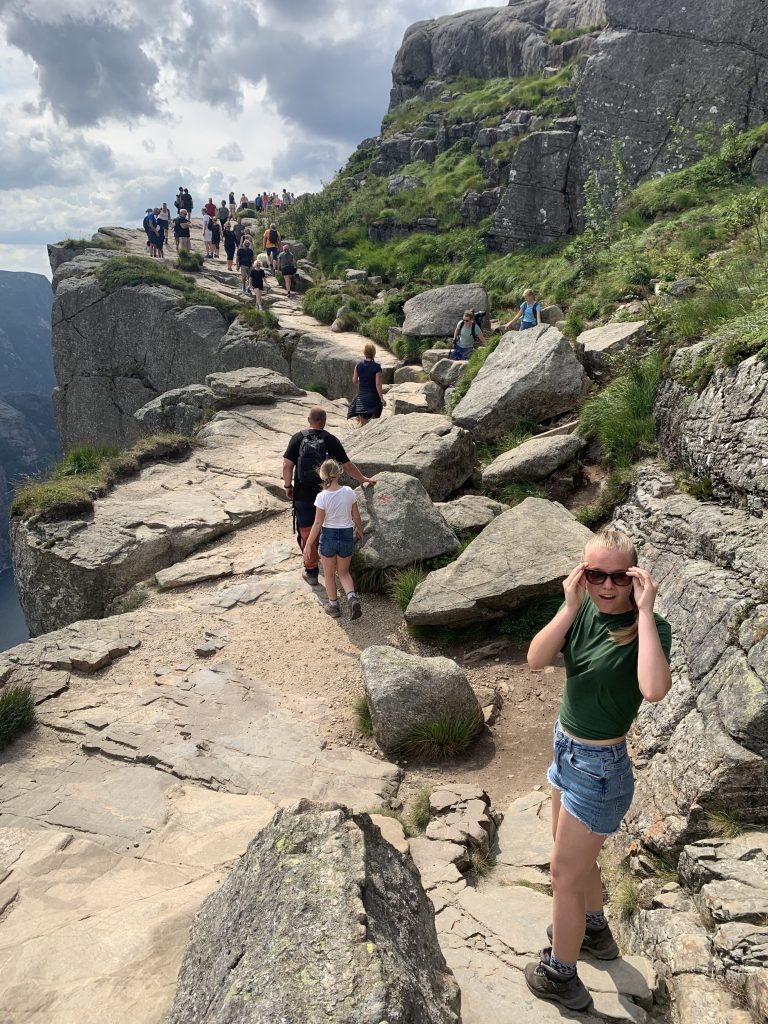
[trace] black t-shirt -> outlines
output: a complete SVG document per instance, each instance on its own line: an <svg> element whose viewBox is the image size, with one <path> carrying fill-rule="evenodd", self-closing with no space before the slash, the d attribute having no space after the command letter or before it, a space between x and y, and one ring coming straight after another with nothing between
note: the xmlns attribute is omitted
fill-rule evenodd
<svg viewBox="0 0 768 1024"><path fill-rule="evenodd" d="M174 225L174 232L178 238L190 238L190 228L188 218L179 217L174 219L173 223Z"/></svg>
<svg viewBox="0 0 768 1024"><path fill-rule="evenodd" d="M262 290L264 287L265 275L263 269L257 266L254 266L251 271L251 283L252 287Z"/></svg>
<svg viewBox="0 0 768 1024"><path fill-rule="evenodd" d="M240 267L249 267L252 265L254 257L254 250L248 246L243 246L237 249L237 262Z"/></svg>
<svg viewBox="0 0 768 1024"><path fill-rule="evenodd" d="M313 502L317 494L323 489L319 479L316 485L296 482L295 466L298 461L300 445L304 435L304 430L292 435L283 457L294 463L294 500ZM336 437L325 430L315 431L323 434L325 438L325 444L328 457L336 460L341 466L350 460L340 441Z"/></svg>

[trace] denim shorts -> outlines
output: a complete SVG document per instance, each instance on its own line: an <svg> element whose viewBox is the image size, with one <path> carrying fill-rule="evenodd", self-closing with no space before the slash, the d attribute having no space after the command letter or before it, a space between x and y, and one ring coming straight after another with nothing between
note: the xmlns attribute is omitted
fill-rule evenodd
<svg viewBox="0 0 768 1024"><path fill-rule="evenodd" d="M354 544L354 532L352 527L346 528L330 528L322 527L319 542L319 552L321 556L331 558L335 556L343 558L351 557Z"/></svg>
<svg viewBox="0 0 768 1024"><path fill-rule="evenodd" d="M547 774L549 783L561 793L561 805L591 832L605 837L616 832L630 807L634 791L634 783L631 761L628 754L626 742L608 746L591 745L573 740L562 731L558 720L554 728L554 758Z"/></svg>

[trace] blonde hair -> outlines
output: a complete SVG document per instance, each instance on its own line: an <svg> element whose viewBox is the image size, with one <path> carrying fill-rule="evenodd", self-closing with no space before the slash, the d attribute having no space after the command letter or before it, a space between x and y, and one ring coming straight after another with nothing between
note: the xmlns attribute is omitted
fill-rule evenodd
<svg viewBox="0 0 768 1024"><path fill-rule="evenodd" d="M340 479L342 471L338 462L333 459L326 459L319 468L318 474L323 485L326 488L336 481Z"/></svg>
<svg viewBox="0 0 768 1024"><path fill-rule="evenodd" d="M376 354L376 346L369 342L364 345L363 353L366 359L373 360Z"/></svg>
<svg viewBox="0 0 768 1024"><path fill-rule="evenodd" d="M623 554L628 558L631 566L635 566L637 562L637 551L633 541L626 533L606 525L598 530L586 544L584 550L585 559L591 551L599 548ZM633 642L638 637L638 617L636 608L634 622L626 626L609 630L609 634L614 642L621 647ZM630 599L634 609L634 600L632 591L630 591Z"/></svg>
<svg viewBox="0 0 768 1024"><path fill-rule="evenodd" d="M524 290L523 295L524 298L529 295L536 296L536 294L535 290L529 287Z"/></svg>

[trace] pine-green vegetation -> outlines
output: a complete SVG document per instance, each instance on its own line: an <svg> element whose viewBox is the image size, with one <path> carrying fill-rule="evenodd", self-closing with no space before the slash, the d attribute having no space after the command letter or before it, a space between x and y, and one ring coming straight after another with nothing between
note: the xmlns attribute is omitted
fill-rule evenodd
<svg viewBox="0 0 768 1024"><path fill-rule="evenodd" d="M0 752L6 747L21 733L31 728L35 720L35 704L30 686L16 686L10 685L0 689Z"/></svg>
<svg viewBox="0 0 768 1024"><path fill-rule="evenodd" d="M83 445L72 450L55 466L49 479L42 481L29 481L18 489L10 507L10 516L25 519L36 517L47 520L54 520L89 511L93 506L95 499L107 493L116 482L138 472L141 466L151 461L177 457L189 451L194 445L193 438L171 433L160 433L140 438L129 450L122 450L114 446Z"/></svg>

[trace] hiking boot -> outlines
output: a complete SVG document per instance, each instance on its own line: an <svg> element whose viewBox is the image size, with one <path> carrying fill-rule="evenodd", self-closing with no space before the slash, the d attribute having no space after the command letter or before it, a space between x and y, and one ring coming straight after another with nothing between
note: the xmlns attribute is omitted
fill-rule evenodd
<svg viewBox="0 0 768 1024"><path fill-rule="evenodd" d="M334 618L340 618L341 616L340 608L338 604L332 604L328 603L330 604L325 605L325 610L328 615Z"/></svg>
<svg viewBox="0 0 768 1024"><path fill-rule="evenodd" d="M319 574L316 572L314 573L306 569L303 574L303 579L307 582L312 586L319 586Z"/></svg>
<svg viewBox="0 0 768 1024"><path fill-rule="evenodd" d="M361 604L358 598L354 597L349 600L350 619L354 621L362 616L362 609Z"/></svg>
<svg viewBox="0 0 768 1024"><path fill-rule="evenodd" d="M549 956L551 949L542 949L540 961L527 964L524 970L525 981L530 991L537 997L555 1002L569 1009L577 1011L585 1011L592 1006L592 997L576 972L571 978L566 978L549 966Z"/></svg>
<svg viewBox="0 0 768 1024"><path fill-rule="evenodd" d="M581 947L581 951L589 954L600 960L613 960L620 956L620 950L611 931L610 926L606 925L603 929L592 929L587 926ZM547 929L547 937L551 943L553 930L551 923Z"/></svg>

